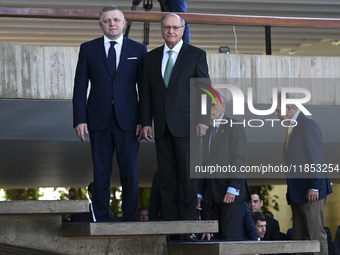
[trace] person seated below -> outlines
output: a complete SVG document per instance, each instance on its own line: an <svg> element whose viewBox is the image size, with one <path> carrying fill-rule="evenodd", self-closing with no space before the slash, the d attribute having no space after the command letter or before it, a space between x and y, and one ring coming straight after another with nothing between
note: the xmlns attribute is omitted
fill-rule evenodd
<svg viewBox="0 0 340 255"><path fill-rule="evenodd" d="M95 216L93 211L92 202L93 193L94 187L94 182L91 182L88 186L88 188L87 188L89 200L91 201L89 205L89 212L85 213L76 213L71 215L70 220L72 222L96 222ZM117 221L117 220L114 213L111 210L110 213L110 220L113 221Z"/></svg>
<svg viewBox="0 0 340 255"><path fill-rule="evenodd" d="M255 226L256 231L258 240L263 240L264 237L266 232L267 222L266 224L266 219L263 213L261 212L253 212L252 215Z"/></svg>

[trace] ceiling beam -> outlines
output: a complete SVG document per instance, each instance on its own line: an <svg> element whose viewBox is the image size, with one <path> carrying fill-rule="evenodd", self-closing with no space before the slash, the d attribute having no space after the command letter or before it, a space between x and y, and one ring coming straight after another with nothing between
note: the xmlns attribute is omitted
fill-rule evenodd
<svg viewBox="0 0 340 255"><path fill-rule="evenodd" d="M209 24L232 25L260 26L283 27L302 27L325 28L340 28L340 19L332 18L306 18L284 17L260 16L236 15L210 14L186 13L179 13L186 21L187 23L194 24ZM23 17L46 18L69 19L98 19L99 9L71 9L59 8L29 8L7 7L0 7L0 17ZM138 11L124 11L125 17L127 20L148 22L159 22L160 20L166 13L162 12L152 12Z"/></svg>

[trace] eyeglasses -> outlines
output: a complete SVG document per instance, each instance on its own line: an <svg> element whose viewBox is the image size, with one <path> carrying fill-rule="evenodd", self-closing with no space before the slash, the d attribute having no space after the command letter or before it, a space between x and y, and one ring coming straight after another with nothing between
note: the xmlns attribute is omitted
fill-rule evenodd
<svg viewBox="0 0 340 255"><path fill-rule="evenodd" d="M179 29L185 27L183 26L162 26L162 28L166 31L170 31L170 29L173 29L174 31L178 31Z"/></svg>

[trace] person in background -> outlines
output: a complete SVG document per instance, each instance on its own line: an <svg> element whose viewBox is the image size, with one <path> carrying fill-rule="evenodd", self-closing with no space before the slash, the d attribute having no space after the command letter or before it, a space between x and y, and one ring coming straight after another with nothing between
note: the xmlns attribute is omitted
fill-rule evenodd
<svg viewBox="0 0 340 255"><path fill-rule="evenodd" d="M315 254L328 255L328 250L327 235L324 229L324 208L327 196L332 193L332 188L326 172L322 173L316 168L316 172L294 173L288 173L287 178L287 201L292 210L293 218L294 240L320 240L320 252ZM286 120L290 122L287 128L286 137L283 148L283 157L285 165L291 167L303 166L308 167L325 165L321 130L313 118L304 114L295 104L289 104L285 105L285 113L281 107L281 96L292 101L296 97L292 94L288 93L283 94L279 91L277 107L274 114L282 121Z"/></svg>
<svg viewBox="0 0 340 255"><path fill-rule="evenodd" d="M147 221L149 220L148 215L148 208L146 207L140 207L139 209L138 207L137 216L137 221Z"/></svg>
<svg viewBox="0 0 340 255"><path fill-rule="evenodd" d="M210 220L218 220L219 224L219 233L214 234L214 239L227 240L241 240L244 236L244 203L250 199L249 191L247 181L238 174L229 173L225 178L206 178L200 179L197 200L197 209L201 211L201 206L204 192L207 188L207 197L209 206ZM208 166L220 165L221 166L232 166L239 170L241 166L245 165L246 137L244 127L239 125L219 125L220 122L215 120L224 119L230 123L230 118L225 115L226 104L226 100L223 94L219 91L217 91L222 103L222 105L217 98L211 104L211 122L217 124L209 127L207 134L203 139L203 151L202 164Z"/></svg>
<svg viewBox="0 0 340 255"><path fill-rule="evenodd" d="M94 222L95 220L93 206L92 202L94 189L94 182L92 182L88 185L87 189L88 193L88 197L90 201L89 208L89 212L87 213L76 213L71 215L70 220L72 222ZM111 221L115 221L117 220L114 213L111 211L109 211L110 222Z"/></svg>
<svg viewBox="0 0 340 255"><path fill-rule="evenodd" d="M264 240L281 240L281 237L279 223L276 219L267 215L264 215L266 220L267 226L267 228L266 233L263 239ZM249 202L249 206L251 210L252 213L256 212L260 212L262 211L263 203L264 202L262 194L258 191L253 191L250 193L251 197L251 201Z"/></svg>
<svg viewBox="0 0 340 255"><path fill-rule="evenodd" d="M266 232L267 225L266 220L263 213L261 212L253 212L252 215L255 226L256 231L258 240L263 240L264 237Z"/></svg>

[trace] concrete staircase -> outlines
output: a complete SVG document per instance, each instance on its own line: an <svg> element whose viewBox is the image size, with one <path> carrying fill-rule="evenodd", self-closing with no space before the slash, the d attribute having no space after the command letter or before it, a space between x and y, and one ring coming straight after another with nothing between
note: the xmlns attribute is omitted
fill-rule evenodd
<svg viewBox="0 0 340 255"><path fill-rule="evenodd" d="M66 223L62 221L62 215L76 213L88 212L88 201L61 200L59 201L14 201L0 202L0 255L96 255L128 255L132 254L159 255L192 255L252 254L256 253L263 254L296 253L318 252L320 248L319 241L272 241L268 242L244 241L234 242L224 241L168 242L167 236L196 233L218 233L218 221L169 221L147 222L123 222L101 223Z"/></svg>
<svg viewBox="0 0 340 255"><path fill-rule="evenodd" d="M76 213L88 212L88 201L61 200L59 201L14 201L0 202L0 251L5 250L3 254L30 255L40 254L49 255L84 255L88 254L103 255L112 254L123 255L130 254L167 255L167 235L172 234L186 234L218 231L218 223L215 221L180 221L148 222L108 223L63 223L62 219L62 215Z"/></svg>

